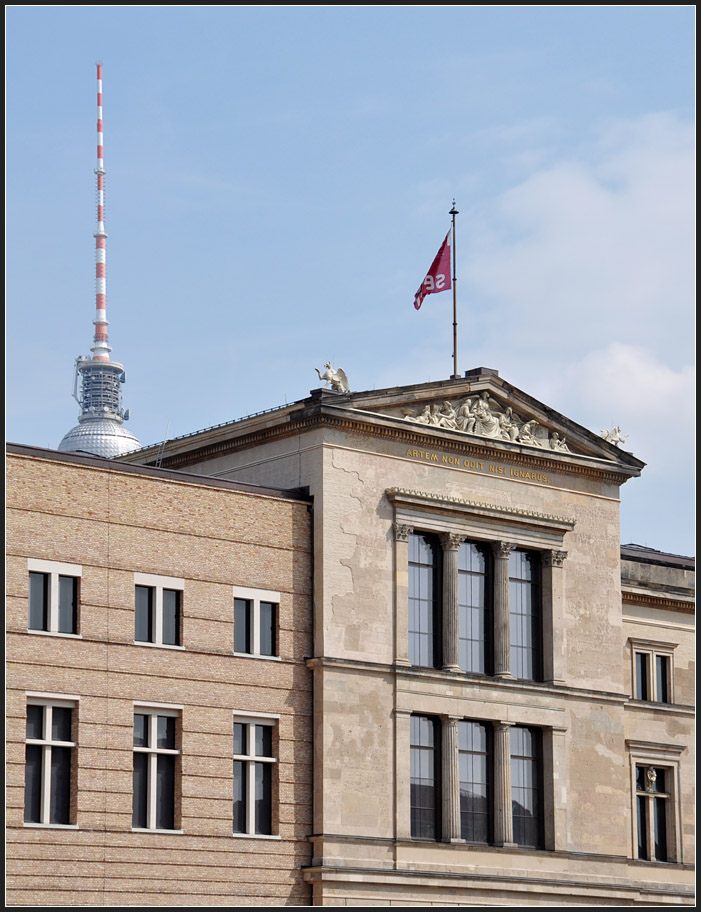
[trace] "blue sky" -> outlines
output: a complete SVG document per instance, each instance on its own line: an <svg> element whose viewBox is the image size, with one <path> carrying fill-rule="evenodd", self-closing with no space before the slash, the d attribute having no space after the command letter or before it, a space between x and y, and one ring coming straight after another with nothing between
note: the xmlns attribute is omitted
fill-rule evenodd
<svg viewBox="0 0 701 912"><path fill-rule="evenodd" d="M694 554L694 49L695 15L692 6L469 7L465 6L293 7L47 7L6 7L6 231L7 439L54 448L78 416L71 395L74 357L90 350L94 310L95 140L95 61L103 62L107 246L107 304L113 357L126 365L130 429L146 445L301 398L319 383L314 370L328 360L345 369L355 390L447 378L452 372L451 294L429 296L419 314L411 307L414 294L449 227L452 198L458 206L459 371L482 365L596 433L617 423L630 436L625 446L648 464L642 477L622 487L622 539L677 553Z"/></svg>

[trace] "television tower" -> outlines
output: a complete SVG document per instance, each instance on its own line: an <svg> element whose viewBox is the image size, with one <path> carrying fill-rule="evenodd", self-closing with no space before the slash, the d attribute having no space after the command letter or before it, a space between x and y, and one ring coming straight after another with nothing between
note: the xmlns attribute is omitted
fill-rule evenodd
<svg viewBox="0 0 701 912"><path fill-rule="evenodd" d="M125 382L124 366L110 358L111 349L108 344L106 308L106 235L104 221L104 180L102 98L102 65L97 63L97 103L98 109L97 132L97 227L95 234L96 244L96 305L92 356L80 356L76 359L73 395L80 407L79 424L68 432L60 442L58 449L65 452L78 452L108 457L119 456L140 448L139 440L122 425L130 414L121 407L121 384Z"/></svg>

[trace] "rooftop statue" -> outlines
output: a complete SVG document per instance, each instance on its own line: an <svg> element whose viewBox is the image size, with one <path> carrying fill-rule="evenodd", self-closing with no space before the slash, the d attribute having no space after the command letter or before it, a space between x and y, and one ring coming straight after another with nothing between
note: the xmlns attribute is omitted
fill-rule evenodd
<svg viewBox="0 0 701 912"><path fill-rule="evenodd" d="M606 441L615 445L623 443L628 439L629 435L622 436L620 426L616 426L609 430L602 430L600 436Z"/></svg>
<svg viewBox="0 0 701 912"><path fill-rule="evenodd" d="M320 380L326 381L324 388L330 388L335 391L345 393L350 391L348 380L346 374L343 369L334 370L330 362L325 362L325 372L322 374L319 369L315 368Z"/></svg>

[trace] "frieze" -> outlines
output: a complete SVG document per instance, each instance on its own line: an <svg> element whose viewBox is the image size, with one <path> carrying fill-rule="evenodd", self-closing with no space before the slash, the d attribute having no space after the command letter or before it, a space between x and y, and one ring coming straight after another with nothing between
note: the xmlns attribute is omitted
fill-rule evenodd
<svg viewBox="0 0 701 912"><path fill-rule="evenodd" d="M431 405L427 404L417 416L415 409L402 409L406 421L426 426L448 429L476 436L507 441L533 447L567 453L571 453L565 438L555 431L551 431L534 419L524 419L515 414L511 406L503 407L485 390L476 397L469 397L459 402L444 401L442 405L435 403Z"/></svg>

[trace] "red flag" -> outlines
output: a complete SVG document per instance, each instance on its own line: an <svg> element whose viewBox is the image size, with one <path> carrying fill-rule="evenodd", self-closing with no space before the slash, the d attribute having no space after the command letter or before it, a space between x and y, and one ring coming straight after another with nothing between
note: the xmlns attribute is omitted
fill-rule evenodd
<svg viewBox="0 0 701 912"><path fill-rule="evenodd" d="M420 309L425 296L432 293L438 293L451 288L451 281L450 270L451 262L450 231L449 231L420 287L415 296L414 303L415 309Z"/></svg>

